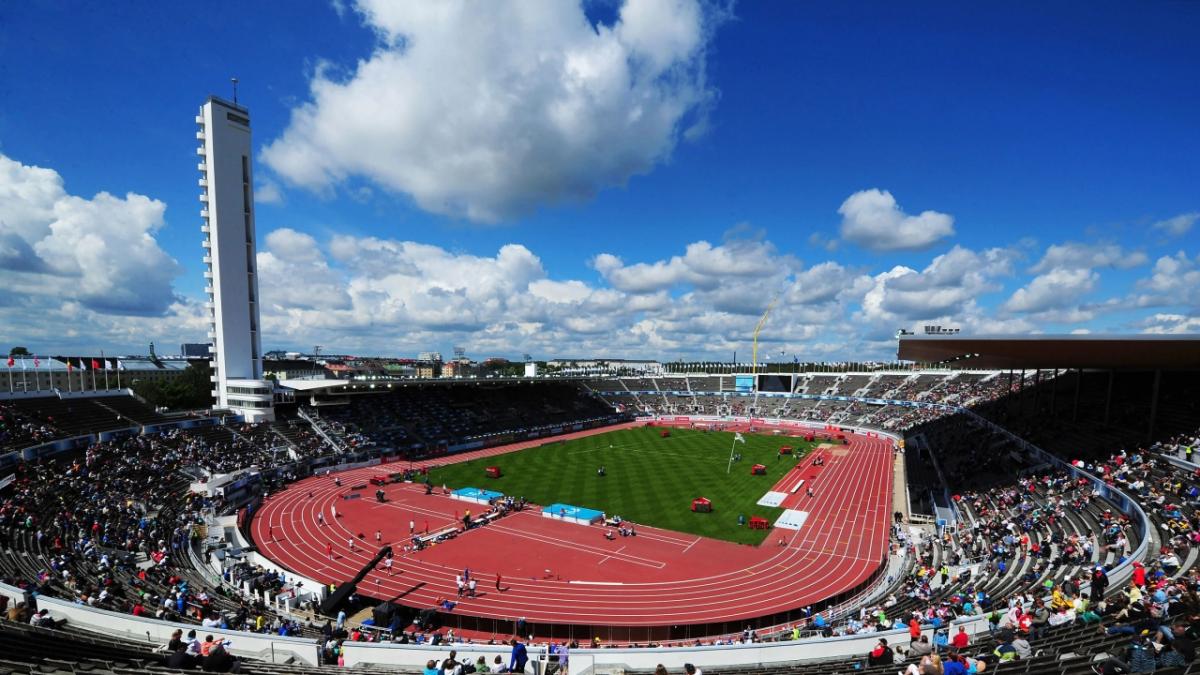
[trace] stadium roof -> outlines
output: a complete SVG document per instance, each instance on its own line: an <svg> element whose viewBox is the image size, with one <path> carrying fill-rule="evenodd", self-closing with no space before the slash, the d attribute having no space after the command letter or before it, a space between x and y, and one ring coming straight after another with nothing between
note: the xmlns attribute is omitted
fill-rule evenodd
<svg viewBox="0 0 1200 675"><path fill-rule="evenodd" d="M903 335L899 337L898 358L907 361L942 364L965 369L1042 369L1065 368L1096 369L1200 369L1200 335L958 335Z"/></svg>

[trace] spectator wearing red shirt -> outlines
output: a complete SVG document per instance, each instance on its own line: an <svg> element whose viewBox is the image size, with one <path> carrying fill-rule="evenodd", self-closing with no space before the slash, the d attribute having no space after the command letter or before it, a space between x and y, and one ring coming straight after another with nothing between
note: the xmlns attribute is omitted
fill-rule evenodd
<svg viewBox="0 0 1200 675"><path fill-rule="evenodd" d="M966 632L965 627L960 626L957 634L953 637L952 642L953 647L959 650L965 649L969 644L969 637Z"/></svg>

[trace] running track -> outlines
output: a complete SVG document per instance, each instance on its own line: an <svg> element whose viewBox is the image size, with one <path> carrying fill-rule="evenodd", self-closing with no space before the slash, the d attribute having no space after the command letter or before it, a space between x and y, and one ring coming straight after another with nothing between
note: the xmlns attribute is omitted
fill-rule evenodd
<svg viewBox="0 0 1200 675"><path fill-rule="evenodd" d="M360 500L342 500L349 487L405 465L367 467L340 473L341 488L328 476L307 478L268 498L252 521L251 532L260 552L282 566L324 583L339 583L353 576L376 554L375 531L381 529L384 543L398 543L392 576L379 567L358 586L361 595L425 608L456 595L455 575L467 566L479 581L478 598L461 601L452 613L503 620L524 616L530 623L653 626L711 623L757 618L817 603L865 582L885 558L892 485L892 452L889 440L848 434L849 445L820 451L827 459L817 478L805 481L817 493L811 498L801 492L786 501L811 514L801 530L773 530L759 548L640 526L637 536L605 540L602 527L588 527L542 518L536 506L408 556L399 554L412 519L420 532L427 521L430 532L455 523L466 507L479 514L484 507L425 493L420 484L387 484L387 503L374 501L375 486L368 486ZM512 451L547 442L539 440L415 464L455 462ZM612 431L612 426L559 438ZM789 477L806 468L815 454L805 459ZM503 593L495 590L496 574L502 575ZM319 526L316 513L323 512L326 524ZM362 542L351 552L347 540ZM333 561L325 552L332 544Z"/></svg>

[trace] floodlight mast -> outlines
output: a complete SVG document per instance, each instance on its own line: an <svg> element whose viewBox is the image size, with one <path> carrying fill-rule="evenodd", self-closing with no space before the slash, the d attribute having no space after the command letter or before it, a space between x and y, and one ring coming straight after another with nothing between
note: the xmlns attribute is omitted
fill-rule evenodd
<svg viewBox="0 0 1200 675"><path fill-rule="evenodd" d="M779 297L777 294L770 302L756 326L753 334L752 345L752 374L757 374L758 360L757 362L758 341L759 335L767 320L770 313L777 302Z"/></svg>

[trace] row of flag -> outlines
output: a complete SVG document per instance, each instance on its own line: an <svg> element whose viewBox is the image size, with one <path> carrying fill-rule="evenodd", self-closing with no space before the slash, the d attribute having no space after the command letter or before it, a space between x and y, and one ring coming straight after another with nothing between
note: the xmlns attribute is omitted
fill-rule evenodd
<svg viewBox="0 0 1200 675"><path fill-rule="evenodd" d="M66 380L70 391L73 387L71 375L75 370L79 371L79 388L82 393L86 388L85 374L90 370L93 390L97 389L97 372L103 372L104 388L109 389L108 371L116 371L118 389L119 388L121 375L117 359L110 359L103 356L99 358L77 357L53 357L54 360L64 363L68 376ZM10 393L14 392L17 387L12 370L16 365L16 356L10 354L6 364L9 370L9 385ZM21 389L26 392L30 391L26 378L28 358L22 357L21 362ZM39 374L42 366L42 358L33 355L32 359L35 372ZM41 391L41 385L40 376L35 375L34 387L36 391Z"/></svg>
<svg viewBox="0 0 1200 675"><path fill-rule="evenodd" d="M84 358L56 357L56 359L65 363L68 372L72 371L75 367L74 362L78 360L79 366L82 370L89 370L87 360ZM116 370L115 366L110 365L110 360L106 358L99 359L93 358L90 361L90 370ZM7 368L13 368L16 364L15 356L9 355L7 362ZM36 356L32 358L35 369L41 368L41 359ZM21 362L22 369L27 369L26 362L28 360L23 358Z"/></svg>

